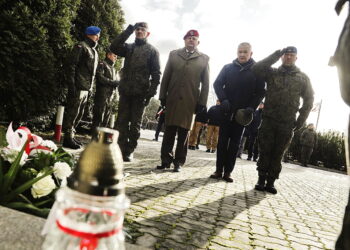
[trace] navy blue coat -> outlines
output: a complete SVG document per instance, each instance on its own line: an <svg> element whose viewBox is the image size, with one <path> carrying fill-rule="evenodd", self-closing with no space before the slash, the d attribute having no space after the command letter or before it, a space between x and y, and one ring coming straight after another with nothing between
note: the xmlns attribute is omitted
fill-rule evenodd
<svg viewBox="0 0 350 250"><path fill-rule="evenodd" d="M207 108L204 108L202 111L197 114L196 113L195 120L196 122L207 123L208 119L207 112Z"/></svg>
<svg viewBox="0 0 350 250"><path fill-rule="evenodd" d="M252 58L246 63L241 65L236 58L231 64L225 65L219 74L217 78L214 83L214 87L216 94L218 98L221 102L227 99L231 104L234 112L238 109L250 107L255 110L263 98L265 94L265 82L261 79L256 76L250 69L255 62Z"/></svg>
<svg viewBox="0 0 350 250"><path fill-rule="evenodd" d="M214 105L216 106L212 106L208 111L208 125L219 126L221 122L222 116L222 111L220 105Z"/></svg>
<svg viewBox="0 0 350 250"><path fill-rule="evenodd" d="M252 122L246 127L247 132L250 134L257 134L259 126L260 126L262 118L262 114L263 110L261 109L255 110Z"/></svg>

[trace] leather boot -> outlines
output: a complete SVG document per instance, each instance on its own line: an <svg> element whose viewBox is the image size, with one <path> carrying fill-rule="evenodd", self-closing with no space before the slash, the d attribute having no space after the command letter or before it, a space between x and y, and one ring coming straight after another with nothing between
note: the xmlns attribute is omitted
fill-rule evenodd
<svg viewBox="0 0 350 250"><path fill-rule="evenodd" d="M221 179L222 177L222 173L220 173L214 172L211 176L210 174L210 178L217 179Z"/></svg>
<svg viewBox="0 0 350 250"><path fill-rule="evenodd" d="M259 175L259 176L257 184L255 186L255 190L262 191L266 190L265 189L266 175L260 174Z"/></svg>
<svg viewBox="0 0 350 250"><path fill-rule="evenodd" d="M277 191L275 187L274 186L275 179L273 178L267 178L267 182L265 188L266 191L272 194L277 194Z"/></svg>
<svg viewBox="0 0 350 250"><path fill-rule="evenodd" d="M227 182L232 183L233 181L233 180L230 176L230 174L224 174L223 178L221 178Z"/></svg>
<svg viewBox="0 0 350 250"><path fill-rule="evenodd" d="M81 146L77 144L74 139L71 135L67 135L69 136L65 136L63 142L62 146L65 147L73 149L79 149L80 147Z"/></svg>

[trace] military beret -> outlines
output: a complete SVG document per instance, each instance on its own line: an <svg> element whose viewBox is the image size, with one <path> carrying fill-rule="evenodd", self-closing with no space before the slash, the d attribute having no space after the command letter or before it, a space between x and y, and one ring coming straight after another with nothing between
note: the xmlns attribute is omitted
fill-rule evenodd
<svg viewBox="0 0 350 250"><path fill-rule="evenodd" d="M142 27L148 29L148 24L145 22L139 22L135 24L135 28Z"/></svg>
<svg viewBox="0 0 350 250"><path fill-rule="evenodd" d="M199 34L197 30L190 30L185 34L186 35L182 38L185 39L188 37L192 36L199 37Z"/></svg>
<svg viewBox="0 0 350 250"><path fill-rule="evenodd" d="M99 27L95 26L90 26L86 28L85 33L87 35L96 35L100 33L101 31L101 29Z"/></svg>
<svg viewBox="0 0 350 250"><path fill-rule="evenodd" d="M297 54L297 48L293 46L289 46L284 49L284 53L293 53Z"/></svg>
<svg viewBox="0 0 350 250"><path fill-rule="evenodd" d="M253 114L249 114L249 116L245 111L245 109L238 109L235 115L235 119L237 123L243 126L247 126L248 125L252 122L253 118Z"/></svg>

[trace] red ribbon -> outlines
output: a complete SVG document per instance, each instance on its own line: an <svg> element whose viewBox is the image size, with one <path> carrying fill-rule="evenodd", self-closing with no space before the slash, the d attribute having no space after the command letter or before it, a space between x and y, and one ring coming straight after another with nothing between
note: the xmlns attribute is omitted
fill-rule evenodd
<svg viewBox="0 0 350 250"><path fill-rule="evenodd" d="M73 229L64 226L57 220L56 219L56 223L59 229L66 233L71 235L77 237L81 238L80 243L80 250L95 250L98 245L98 240L101 238L109 237L113 235L118 233L121 229L121 226L120 228L116 228L112 230L107 232L97 233L90 233L77 231Z"/></svg>

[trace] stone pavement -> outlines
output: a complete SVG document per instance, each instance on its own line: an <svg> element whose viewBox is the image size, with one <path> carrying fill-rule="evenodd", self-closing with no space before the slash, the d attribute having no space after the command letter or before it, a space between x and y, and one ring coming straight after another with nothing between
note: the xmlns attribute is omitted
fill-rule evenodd
<svg viewBox="0 0 350 250"><path fill-rule="evenodd" d="M125 226L132 238L127 241L134 244L153 249L295 249L299 250L308 249L334 249L334 244L339 233L350 184L349 176L315 169L305 168L295 165L284 163L280 179L275 183L279 193L276 195L255 191L254 186L257 180L256 166L254 162L238 159L233 173L234 183L228 183L208 178L215 168L215 154L204 152L205 148L194 151L189 150L186 164L180 173L174 173L170 170L155 170L155 166L160 163L159 159L161 142L152 141L154 131L147 131L143 130L136 153L134 162L125 164L127 193L132 203L126 215Z"/></svg>

